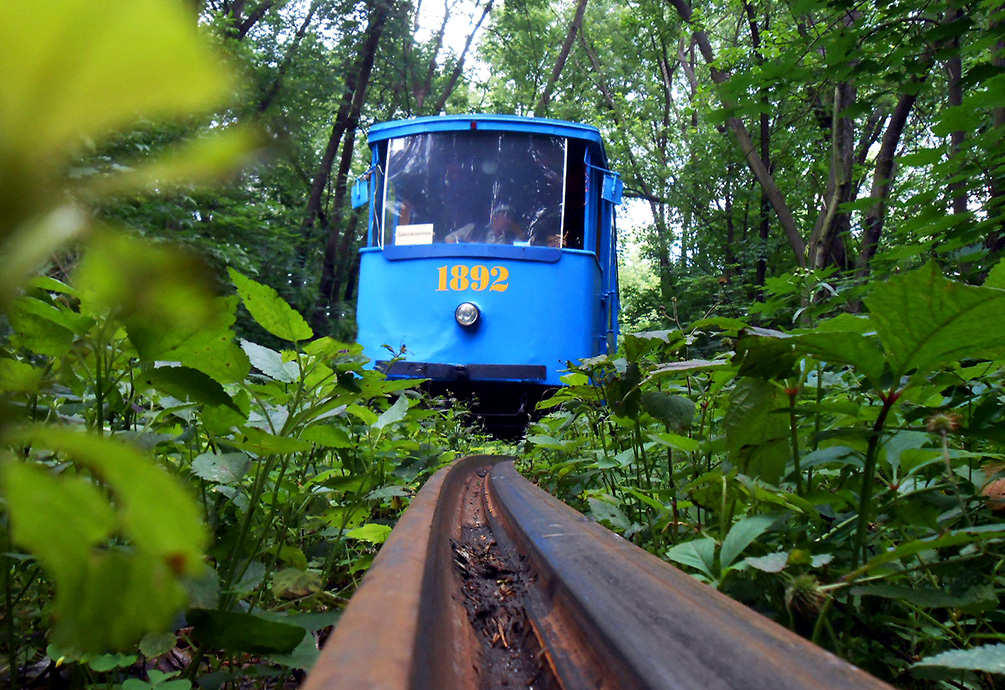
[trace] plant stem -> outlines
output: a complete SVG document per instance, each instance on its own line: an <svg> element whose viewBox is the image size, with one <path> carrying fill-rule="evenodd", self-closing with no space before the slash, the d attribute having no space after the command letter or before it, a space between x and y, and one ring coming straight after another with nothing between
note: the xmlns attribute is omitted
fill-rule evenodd
<svg viewBox="0 0 1005 690"><path fill-rule="evenodd" d="M869 522L869 512L881 439L886 420L893 406L899 397L899 392L892 391L883 397L883 406L871 429L863 471L858 514L858 523L854 541L851 571L857 570L865 554L866 546L866 538Z"/></svg>
<svg viewBox="0 0 1005 690"><path fill-rule="evenodd" d="M797 392L794 391L789 394L790 440L793 460L797 494L803 496L803 488L801 472L797 420L795 410Z"/></svg>
<svg viewBox="0 0 1005 690"><path fill-rule="evenodd" d="M14 560L8 556L2 556L4 579L4 595L7 641L8 662L10 669L10 690L18 690L19 672L18 662L19 650L18 638L15 634L15 617L13 607L13 578ZM4 529L4 553L11 552L10 534Z"/></svg>

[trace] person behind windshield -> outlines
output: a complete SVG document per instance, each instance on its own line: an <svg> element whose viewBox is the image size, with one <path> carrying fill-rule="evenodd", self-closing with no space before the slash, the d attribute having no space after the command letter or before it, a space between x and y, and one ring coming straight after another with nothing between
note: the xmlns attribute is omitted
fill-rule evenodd
<svg viewBox="0 0 1005 690"><path fill-rule="evenodd" d="M493 244L503 244L526 243L526 233L518 221L514 210L509 205L500 205L493 212L488 225L478 229L472 222L463 227L448 234L445 239L446 243L473 242Z"/></svg>

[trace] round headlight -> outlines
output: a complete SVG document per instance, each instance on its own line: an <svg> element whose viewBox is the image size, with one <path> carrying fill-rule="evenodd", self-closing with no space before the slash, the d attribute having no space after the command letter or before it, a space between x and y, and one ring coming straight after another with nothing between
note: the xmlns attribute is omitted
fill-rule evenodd
<svg viewBox="0 0 1005 690"><path fill-rule="evenodd" d="M460 326L467 328L473 327L477 323L480 316L480 312L478 308L475 304L468 302L463 302L455 310L455 319Z"/></svg>

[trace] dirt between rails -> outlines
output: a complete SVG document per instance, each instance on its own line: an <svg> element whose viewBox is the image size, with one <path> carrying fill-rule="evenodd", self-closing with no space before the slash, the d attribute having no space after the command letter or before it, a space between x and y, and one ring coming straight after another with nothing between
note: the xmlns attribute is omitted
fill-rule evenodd
<svg viewBox="0 0 1005 690"><path fill-rule="evenodd" d="M524 605L524 597L532 581L522 557L515 562L503 555L485 517L484 500L484 482L489 470L482 470L466 501L467 513L459 541L451 540L454 554L454 564L462 581L463 603L481 649L478 673L479 690L498 690L514 688L532 688L536 690L560 690L560 685L556 679Z"/></svg>

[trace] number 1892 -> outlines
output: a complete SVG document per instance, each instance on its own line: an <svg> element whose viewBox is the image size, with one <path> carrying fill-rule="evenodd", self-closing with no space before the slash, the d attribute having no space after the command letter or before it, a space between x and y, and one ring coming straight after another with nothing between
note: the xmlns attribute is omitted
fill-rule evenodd
<svg viewBox="0 0 1005 690"><path fill-rule="evenodd" d="M507 291L509 273L507 268L500 266L493 266L477 265L470 267L460 264L451 266L442 266L438 268L438 284L437 291L464 291L468 290L481 291L485 290L503 292Z"/></svg>

